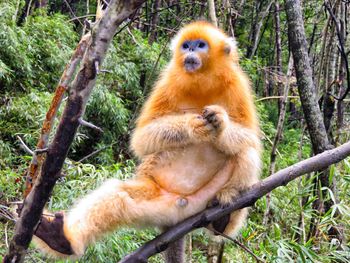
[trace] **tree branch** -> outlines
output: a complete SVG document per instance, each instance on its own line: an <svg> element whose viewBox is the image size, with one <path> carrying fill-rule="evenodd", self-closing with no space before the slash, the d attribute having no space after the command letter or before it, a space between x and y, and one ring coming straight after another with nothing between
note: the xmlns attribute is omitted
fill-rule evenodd
<svg viewBox="0 0 350 263"><path fill-rule="evenodd" d="M53 140L48 149L40 174L35 182L34 187L25 200L21 214L16 224L14 236L10 244L9 251L2 262L7 263L12 263L23 262L26 251L32 238L35 227L38 223L44 207L50 196L56 182L60 177L63 164L73 139L80 124L79 120L84 114L87 102L96 81L97 74L96 69L96 61L100 66L105 58L106 52L119 25L137 10L144 0L112 0L105 14L100 21L96 23L91 34L91 40L83 57L80 69L71 85L67 102L60 122Z"/></svg>
<svg viewBox="0 0 350 263"><path fill-rule="evenodd" d="M92 35L88 34L83 36L73 54L70 60L67 64L62 74L57 86L48 111L47 112L41 130L36 149L33 154L32 160L27 171L26 180L26 184L24 194L24 198L28 195L31 190L40 170L40 168L44 160L45 156L37 156L42 151L46 152L47 150L49 138L57 113L67 89L70 82L85 52Z"/></svg>
<svg viewBox="0 0 350 263"><path fill-rule="evenodd" d="M276 173L256 184L236 198L230 205L223 207L218 206L206 209L203 211L181 222L147 243L135 251L124 258L120 263L128 263L147 262L147 259L152 256L163 251L173 242L179 239L193 230L198 228L207 226L209 223L237 210L246 207L251 206L260 198L277 187L286 185L291 181L302 175L312 172L326 169L327 167L344 159L350 155L350 142L348 142L332 150L329 150L279 171Z"/></svg>

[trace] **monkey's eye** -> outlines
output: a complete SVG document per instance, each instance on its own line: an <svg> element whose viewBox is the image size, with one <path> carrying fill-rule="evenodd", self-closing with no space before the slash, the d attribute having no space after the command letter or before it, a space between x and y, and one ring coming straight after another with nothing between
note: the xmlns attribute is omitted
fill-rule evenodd
<svg viewBox="0 0 350 263"><path fill-rule="evenodd" d="M188 43L184 43L182 46L183 49L188 49L189 47Z"/></svg>
<svg viewBox="0 0 350 263"><path fill-rule="evenodd" d="M198 47L200 48L204 48L206 45L206 43L201 41L200 43L199 41Z"/></svg>

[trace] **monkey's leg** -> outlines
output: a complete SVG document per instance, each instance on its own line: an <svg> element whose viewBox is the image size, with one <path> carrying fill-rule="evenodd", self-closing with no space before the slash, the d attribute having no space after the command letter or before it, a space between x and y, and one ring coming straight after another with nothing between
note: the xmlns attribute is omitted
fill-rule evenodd
<svg viewBox="0 0 350 263"><path fill-rule="evenodd" d="M171 226L188 217L204 209L207 204L224 185L229 180L233 167L232 162L228 162L203 188L189 196L182 196L178 194L169 193L158 187L154 181L143 177L124 182L117 180L109 180L100 187L79 201L72 210L65 214L60 214L53 218L48 218L44 217L35 234L38 238L36 243L42 248L42 250L52 256L61 257L78 257L82 255L88 244L93 242L103 235L123 225L133 226Z"/></svg>
<svg viewBox="0 0 350 263"><path fill-rule="evenodd" d="M184 263L185 261L185 247L186 241L184 236L176 241L170 244L168 248L164 251L165 262L168 263ZM168 229L166 228L163 230L165 231Z"/></svg>
<svg viewBox="0 0 350 263"><path fill-rule="evenodd" d="M37 243L42 250L52 256L59 257L80 257L84 252L87 246L105 234L121 226L129 225L171 225L175 223L177 210L176 203L176 197L170 194L168 195L163 193L152 180L146 179L137 179L123 182L117 180L109 180L100 187L79 201L71 211L51 219L44 218L36 231Z"/></svg>
<svg viewBox="0 0 350 263"><path fill-rule="evenodd" d="M248 148L240 153L233 156L231 162L235 163L234 164L232 175L231 177L221 190L220 190L216 196L220 204L226 204L230 203L233 199L243 191L247 189L254 184L258 182L259 178L260 168L260 160L258 151L252 147L248 147ZM232 236L236 234L243 224L247 216L248 212L247 208L245 208L234 212L229 216L223 217L216 221L214 221L212 225L214 229L220 232L223 232Z"/></svg>

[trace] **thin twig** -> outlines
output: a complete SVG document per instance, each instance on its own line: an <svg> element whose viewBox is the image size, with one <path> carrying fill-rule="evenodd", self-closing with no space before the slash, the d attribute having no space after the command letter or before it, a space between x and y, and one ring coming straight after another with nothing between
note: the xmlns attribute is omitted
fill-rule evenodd
<svg viewBox="0 0 350 263"><path fill-rule="evenodd" d="M103 130L99 127L91 123L86 121L81 118L79 120L80 125L88 127L98 131L102 133L103 133Z"/></svg>
<svg viewBox="0 0 350 263"><path fill-rule="evenodd" d="M95 14L87 14L87 15L76 17L73 18L68 20L68 22L70 22L81 19L81 18L94 17L97 15Z"/></svg>
<svg viewBox="0 0 350 263"><path fill-rule="evenodd" d="M128 33L131 37L134 42L137 46L141 46L140 43L139 44L135 37L130 30L129 27L126 27L126 29Z"/></svg>
<svg viewBox="0 0 350 263"><path fill-rule="evenodd" d="M5 233L5 243L7 248L9 248L8 239L8 235L7 231L8 223L7 224L6 222L4 231Z"/></svg>
<svg viewBox="0 0 350 263"><path fill-rule="evenodd" d="M21 137L17 135L18 136L16 136L18 140L19 140L21 144L21 148L25 150L26 152L33 156L34 154L34 153L25 143L21 138Z"/></svg>
<svg viewBox="0 0 350 263"><path fill-rule="evenodd" d="M260 132L263 134L264 138L266 138L268 142L272 145L273 145L273 143L271 139L262 131ZM280 158L282 158L282 156L278 149L276 149L276 151Z"/></svg>
<svg viewBox="0 0 350 263"><path fill-rule="evenodd" d="M275 99L280 99L284 97L285 96L270 96L268 97L264 97L256 100L254 101L258 102L266 100ZM301 97L297 96L287 96L287 98L294 98L298 99Z"/></svg>
<svg viewBox="0 0 350 263"><path fill-rule="evenodd" d="M81 162L93 156L106 149L113 146L113 145L117 143L115 142L102 148L94 151L91 153L87 155L81 159L76 162Z"/></svg>
<svg viewBox="0 0 350 263"><path fill-rule="evenodd" d="M208 229L216 234L220 235L231 241L240 247L247 252L256 259L257 262L261 262L264 263L266 262L257 256L258 255L253 254L255 253L243 244L238 241L239 240L234 239L227 235L212 228Z"/></svg>
<svg viewBox="0 0 350 263"><path fill-rule="evenodd" d="M64 0L64 1L70 12L73 16L74 18L78 18L77 17L72 9L70 5L67 1L68 0ZM77 19L78 21L81 25L82 27L83 25L83 23L79 20L81 19Z"/></svg>

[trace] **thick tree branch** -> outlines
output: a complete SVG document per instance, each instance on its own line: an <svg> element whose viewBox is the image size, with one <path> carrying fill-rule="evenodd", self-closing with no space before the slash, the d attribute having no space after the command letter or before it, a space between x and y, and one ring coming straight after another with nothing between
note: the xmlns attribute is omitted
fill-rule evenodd
<svg viewBox="0 0 350 263"><path fill-rule="evenodd" d="M245 192L228 206L224 207L215 207L209 208L183 221L144 245L120 261L120 263L128 263L147 262L147 259L152 256L165 250L169 245L194 229L207 226L210 222L239 209L246 207L251 206L260 198L277 187L286 185L291 181L302 175L312 172L326 169L327 167L344 159L350 155L350 142L348 142L332 150L329 150L279 171L267 178L256 184L251 188Z"/></svg>
<svg viewBox="0 0 350 263"><path fill-rule="evenodd" d="M8 255L3 259L5 263L12 263L23 262L25 254L33 235L34 230L39 220L48 199L57 180L61 175L61 170L65 159L80 123L79 120L84 114L87 101L96 81L97 74L96 69L96 61L100 66L104 59L106 52L119 25L126 19L135 12L138 7L145 1L143 0L134 0L130 1L122 0L112 0L105 14L92 30L91 40L83 57L80 69L71 85L67 102L59 126L51 144L48 149L45 160L42 166L40 174L35 182L34 187L25 200L20 217L16 224L14 236L11 242Z"/></svg>

